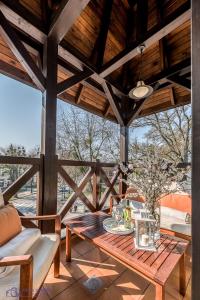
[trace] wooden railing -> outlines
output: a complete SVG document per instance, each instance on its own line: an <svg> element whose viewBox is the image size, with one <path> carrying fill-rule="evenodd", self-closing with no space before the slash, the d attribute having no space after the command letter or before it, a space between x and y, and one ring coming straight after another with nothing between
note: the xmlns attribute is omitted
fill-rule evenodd
<svg viewBox="0 0 200 300"><path fill-rule="evenodd" d="M77 198L81 200L86 206L90 211L102 210L110 194L116 195L117 193L114 187L120 174L120 171L117 167L117 163L106 163L97 161L95 162L80 161L68 160L57 160L57 172L63 179L66 183L73 191L73 192L66 201L66 202L60 210L59 213L62 219L70 209L73 205ZM42 154L40 158L18 157L0 156L0 164L7 165L26 165L30 166L25 172L16 179L3 193L5 203L8 203L11 198L37 173L38 178L37 183L37 213L41 215L42 209L42 199L41 199L43 184L42 186L44 156ZM84 167L88 169L86 173L81 180L78 185L74 180L68 173L65 168L67 167ZM92 186L92 201L90 201L83 191L86 186L91 180ZM103 168L115 168L116 171L110 180ZM106 187L106 188L101 196L100 189L100 179Z"/></svg>
<svg viewBox="0 0 200 300"><path fill-rule="evenodd" d="M58 160L58 172L65 181L73 190L73 192L66 203L61 209L60 212L61 218L63 218L72 206L77 198L83 201L83 202L91 212L92 211L101 210L103 207L110 194L116 195L117 194L114 187L118 178L120 174L119 169L114 175L110 181L108 177L103 169L104 167L109 168L113 168L118 165L113 163L91 162L80 161L62 160ZM82 179L78 186L64 168L66 166L76 166L78 167L83 166L89 168L87 172ZM92 204L83 192L84 188L92 178L92 188L93 202ZM99 186L100 178L104 182L107 188L105 190L103 194L100 199L100 190Z"/></svg>

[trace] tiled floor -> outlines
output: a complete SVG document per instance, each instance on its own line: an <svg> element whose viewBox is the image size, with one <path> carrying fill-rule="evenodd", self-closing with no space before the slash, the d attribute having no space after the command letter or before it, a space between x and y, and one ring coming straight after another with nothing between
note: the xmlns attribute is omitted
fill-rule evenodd
<svg viewBox="0 0 200 300"><path fill-rule="evenodd" d="M53 278L53 267L50 271L38 298L38 300L47 300L51 299L60 300L80 300L84 299L117 300L129 300L133 299L150 300L155 300L155 293L154 286L150 284L145 280L96 248L90 243L76 238L72 240L72 263L65 263L65 243L62 244L61 263L61 273L59 278ZM188 254L187 259L187 285L188 283L187 293L185 297L180 296L178 290L178 269L175 270L170 278L166 288L166 300L187 300L191 299L190 295L191 287L190 281L191 273L190 257ZM100 278L102 282L102 286L97 290L95 294L90 293L84 286L83 283L92 276Z"/></svg>

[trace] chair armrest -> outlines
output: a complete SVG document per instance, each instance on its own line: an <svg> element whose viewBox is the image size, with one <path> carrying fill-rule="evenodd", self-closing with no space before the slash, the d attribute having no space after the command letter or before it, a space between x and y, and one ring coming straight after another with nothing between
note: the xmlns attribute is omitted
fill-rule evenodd
<svg viewBox="0 0 200 300"><path fill-rule="evenodd" d="M55 233L57 233L60 237L61 233L61 220L60 215L46 215L42 216L21 216L20 218L23 220L39 220L37 221L41 220L45 221L50 220L55 220Z"/></svg>
<svg viewBox="0 0 200 300"><path fill-rule="evenodd" d="M24 265L31 264L33 262L33 258L32 255L22 255L20 256L11 256L0 258L0 267L9 266L20 265Z"/></svg>

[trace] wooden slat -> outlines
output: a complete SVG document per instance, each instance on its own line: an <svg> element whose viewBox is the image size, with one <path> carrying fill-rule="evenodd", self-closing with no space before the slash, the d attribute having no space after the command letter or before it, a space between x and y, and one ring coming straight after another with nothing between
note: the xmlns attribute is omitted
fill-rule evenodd
<svg viewBox="0 0 200 300"><path fill-rule="evenodd" d="M59 173L66 182L74 191L74 192L69 198L65 205L63 206L59 212L59 213L61 216L61 218L65 218L64 217L77 198L77 197L81 197L80 198L87 207L92 211L95 209L86 196L82 192L84 188L92 176L94 172L93 168L89 170L83 178L78 186L62 167L58 167L58 171Z"/></svg>
<svg viewBox="0 0 200 300"><path fill-rule="evenodd" d="M21 157L5 156L0 156L0 164L15 164L32 165L40 165L40 158Z"/></svg>
<svg viewBox="0 0 200 300"><path fill-rule="evenodd" d="M38 165L35 165L31 167L23 174L10 186L3 192L3 196L6 203L8 203L8 200L13 196L29 181L39 170L39 169Z"/></svg>
<svg viewBox="0 0 200 300"><path fill-rule="evenodd" d="M100 200L100 207L98 208L102 209L110 193L114 194L115 195L116 195L116 191L113 189L116 182L120 174L120 171L118 171L113 177L111 180L110 184L109 185L105 191L104 192ZM103 175L105 181L105 174L106 176L105 172ZM109 182L106 179L107 183ZM101 171L102 173L102 170Z"/></svg>

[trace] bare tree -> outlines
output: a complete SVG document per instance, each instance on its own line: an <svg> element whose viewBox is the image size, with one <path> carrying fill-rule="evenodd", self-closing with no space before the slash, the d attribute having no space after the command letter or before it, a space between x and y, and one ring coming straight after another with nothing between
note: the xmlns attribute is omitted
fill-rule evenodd
<svg viewBox="0 0 200 300"><path fill-rule="evenodd" d="M173 162L189 162L191 155L191 113L190 106L183 106L177 108L136 120L132 125L133 128L138 128L145 127L149 129L145 135L148 140L153 143L158 145L158 146L162 147L163 153L167 158Z"/></svg>
<svg viewBox="0 0 200 300"><path fill-rule="evenodd" d="M61 157L71 159L94 161L98 159L105 161L114 160L116 161L118 158L118 146L117 148L118 140L118 126L104 119L95 116L86 112L80 110L73 107L71 107L66 110L60 109L58 120L57 139L57 144L58 152Z"/></svg>

